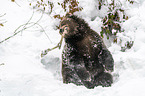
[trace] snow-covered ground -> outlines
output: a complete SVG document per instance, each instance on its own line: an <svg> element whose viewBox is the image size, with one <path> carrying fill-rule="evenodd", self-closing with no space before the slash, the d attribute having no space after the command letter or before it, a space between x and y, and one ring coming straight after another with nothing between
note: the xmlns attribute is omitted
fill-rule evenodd
<svg viewBox="0 0 145 96"><path fill-rule="evenodd" d="M93 89L88 89L83 86L77 86L73 84L63 84L61 78L61 50L57 49L50 52L45 57L41 58L40 55L43 50L54 47L58 43L60 39L59 30L56 30L55 26L60 22L48 15L44 14L41 20L38 22L43 28L37 25L21 32L12 38L7 41L0 44L0 96L145 96L145 49L145 11L145 0L133 0L137 2L133 5L126 3L126 0L121 1L123 7L126 9L126 13L129 17L129 19L121 25L125 29L125 34L118 34L118 36L124 40L129 39L125 37L128 36L132 40L134 40L134 45L131 49L124 52L120 52L120 46L116 44L110 43L109 49L114 57L115 63L115 69L113 73L114 79L114 83L112 87L108 87L104 88L100 86ZM28 0L16 0L17 4L12 2L9 0L0 0L0 15L7 14L0 18L0 23L7 21L4 25L4 27L0 26L0 41L14 34L14 31L21 25L27 23L30 19L33 13L34 13L33 17L30 22L35 22L40 19L43 13L34 11L30 8ZM98 14L98 16L103 16L103 12L94 12L95 4L95 0L89 0L90 2L86 0L80 0L80 5L84 8L82 12L77 13L84 18L95 31L100 32L102 23L100 18L96 17L94 21L91 21L91 19ZM54 9L56 12L61 12L58 8ZM24 27L32 26L30 24ZM18 31L23 28L22 26ZM107 40L105 43L107 44Z"/></svg>

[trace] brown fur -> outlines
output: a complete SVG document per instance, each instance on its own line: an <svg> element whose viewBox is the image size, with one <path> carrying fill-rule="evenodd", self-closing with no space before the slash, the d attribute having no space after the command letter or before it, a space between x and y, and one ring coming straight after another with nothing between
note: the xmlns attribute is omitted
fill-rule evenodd
<svg viewBox="0 0 145 96"><path fill-rule="evenodd" d="M111 86L112 82L113 82L111 74L105 72L105 70L109 71L113 71L114 62L112 56L104 44L101 37L94 31L92 30L84 20L74 15L67 15L62 21L60 24L60 29L63 28L63 32L61 32L61 35L63 35L65 39L65 45L62 56L62 70L63 82L66 83L73 83L77 85L83 85L87 87L88 88L94 88L94 87L99 85L104 86Z"/></svg>

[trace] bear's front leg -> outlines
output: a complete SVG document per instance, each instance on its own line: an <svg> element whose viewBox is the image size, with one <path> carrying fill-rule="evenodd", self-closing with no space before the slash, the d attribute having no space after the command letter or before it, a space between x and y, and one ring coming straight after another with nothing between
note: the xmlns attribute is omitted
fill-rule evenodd
<svg viewBox="0 0 145 96"><path fill-rule="evenodd" d="M89 71L85 68L84 64L78 64L76 65L75 66L75 70L78 76L81 80L81 81L85 87L89 88L90 89L94 88L95 87L94 82L94 77L92 77Z"/></svg>
<svg viewBox="0 0 145 96"><path fill-rule="evenodd" d="M67 83L65 84L71 83L70 76L71 78L70 74L71 76L70 72L71 74L71 69L67 68L67 66L63 65L62 68L62 73L63 83Z"/></svg>
<svg viewBox="0 0 145 96"><path fill-rule="evenodd" d="M95 81L96 85L97 86L101 85L103 87L107 87L111 86L112 82L113 84L113 79L111 74L103 72L99 74L95 77Z"/></svg>

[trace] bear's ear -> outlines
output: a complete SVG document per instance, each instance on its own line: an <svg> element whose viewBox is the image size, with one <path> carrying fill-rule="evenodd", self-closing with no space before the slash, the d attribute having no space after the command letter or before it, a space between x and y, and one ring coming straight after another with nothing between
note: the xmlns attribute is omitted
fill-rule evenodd
<svg viewBox="0 0 145 96"><path fill-rule="evenodd" d="M61 22L62 21L67 20L71 21L73 18L72 19L73 15L74 14L68 13L62 18Z"/></svg>
<svg viewBox="0 0 145 96"><path fill-rule="evenodd" d="M68 18L69 18L74 14L70 13L67 13L65 17Z"/></svg>
<svg viewBox="0 0 145 96"><path fill-rule="evenodd" d="M62 17L61 21L66 20L72 16L72 14L71 13L67 13L66 15Z"/></svg>

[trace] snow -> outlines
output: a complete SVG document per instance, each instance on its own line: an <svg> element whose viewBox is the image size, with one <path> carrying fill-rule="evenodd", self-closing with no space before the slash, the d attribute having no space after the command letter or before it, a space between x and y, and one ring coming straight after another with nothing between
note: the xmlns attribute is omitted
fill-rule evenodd
<svg viewBox="0 0 145 96"><path fill-rule="evenodd" d="M129 16L129 20L125 21L122 26L125 30L125 34L118 34L118 38L124 39L124 43L127 40L133 40L134 42L133 47L125 52L120 52L120 46L117 44L110 43L110 47L108 48L111 52L113 56L115 63L115 69L113 73L114 78L114 82L112 87L108 87L104 88L100 86L93 89L88 89L83 86L77 86L73 84L63 84L61 74L61 54L62 48L49 52L49 54L42 58L40 56L41 52L45 49L55 47L61 38L57 29L56 31L56 26L59 22L59 20L53 19L51 16L44 14L42 18L38 23L44 28L42 29L40 26L36 25L33 27L23 31L7 41L0 44L0 96L138 96L144 96L145 94L145 58L145 22L145 11L144 13L145 5L145 0L134 0L138 2L133 5L126 3L125 4L126 0L122 0L123 7L127 10L126 14ZM0 21L8 21L4 23L4 27L0 27L0 41L14 34L13 32L21 25L27 23L34 12L33 18L30 22L37 22L42 15L42 13L31 9L28 1L20 0L16 0L17 4L8 0L0 1L0 15L6 13L6 16L0 17ZM103 18L103 14L105 9L101 9L103 12L94 11L97 3L95 0L90 0L90 2L84 0L80 0L80 5L84 7L83 11L77 14L84 18L95 31L99 32L101 27L102 22L99 16ZM62 12L59 8L54 8L55 12ZM44 34L46 33L49 37L49 38ZM56 3L56 0L52 1ZM91 18L94 18L93 22ZM125 37L128 36L129 38Z"/></svg>

